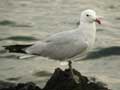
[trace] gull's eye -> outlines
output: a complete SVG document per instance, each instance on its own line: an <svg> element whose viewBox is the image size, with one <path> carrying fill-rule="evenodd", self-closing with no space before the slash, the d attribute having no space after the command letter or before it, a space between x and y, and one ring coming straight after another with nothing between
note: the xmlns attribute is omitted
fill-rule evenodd
<svg viewBox="0 0 120 90"><path fill-rule="evenodd" d="M91 15L87 14L86 16L89 17Z"/></svg>

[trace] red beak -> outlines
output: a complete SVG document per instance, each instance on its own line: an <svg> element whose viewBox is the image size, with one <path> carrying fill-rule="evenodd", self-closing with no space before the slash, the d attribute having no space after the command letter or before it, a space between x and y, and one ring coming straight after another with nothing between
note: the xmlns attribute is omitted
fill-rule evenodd
<svg viewBox="0 0 120 90"><path fill-rule="evenodd" d="M96 22L99 24L101 24L101 22L97 17L95 21Z"/></svg>

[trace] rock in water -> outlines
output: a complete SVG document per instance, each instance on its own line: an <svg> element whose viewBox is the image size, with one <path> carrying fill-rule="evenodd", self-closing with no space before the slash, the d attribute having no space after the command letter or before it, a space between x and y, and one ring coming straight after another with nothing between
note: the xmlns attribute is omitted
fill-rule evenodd
<svg viewBox="0 0 120 90"><path fill-rule="evenodd" d="M16 84L8 82L2 81L0 81L0 90L12 90L12 88L16 87Z"/></svg>
<svg viewBox="0 0 120 90"><path fill-rule="evenodd" d="M42 90L40 88L33 83L31 82L26 83L22 83L14 84L9 82L5 82L1 81L0 84L0 90Z"/></svg>
<svg viewBox="0 0 120 90"><path fill-rule="evenodd" d="M78 76L79 82L79 84L76 83L74 79L71 75L71 73L69 69L67 69L64 71L59 68L57 68L52 76L48 81L46 85L43 89L44 90L110 90L104 85L106 84L102 84L100 81L99 83L95 81L95 80L91 82L87 77L83 76L77 71L74 69L73 70L74 73L77 78Z"/></svg>
<svg viewBox="0 0 120 90"><path fill-rule="evenodd" d="M25 83L16 83L18 84L6 82L2 81L0 81L0 90L111 90L109 89L101 82L97 82L95 78L93 78L90 80L85 76L81 75L79 72L74 69L73 68L73 72L76 78L78 79L79 83L76 83L69 69L67 69L64 71L59 68L57 68L50 79L48 81L43 89L39 88L38 86L31 82Z"/></svg>

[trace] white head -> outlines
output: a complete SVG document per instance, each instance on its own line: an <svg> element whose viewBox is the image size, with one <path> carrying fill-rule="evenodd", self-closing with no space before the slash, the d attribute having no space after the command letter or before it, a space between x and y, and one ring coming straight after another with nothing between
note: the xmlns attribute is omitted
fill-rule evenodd
<svg viewBox="0 0 120 90"><path fill-rule="evenodd" d="M96 12L94 10L88 9L86 10L84 10L81 14L80 18L80 22L91 23L98 22L96 23L101 24L101 22L97 16L96 17Z"/></svg>

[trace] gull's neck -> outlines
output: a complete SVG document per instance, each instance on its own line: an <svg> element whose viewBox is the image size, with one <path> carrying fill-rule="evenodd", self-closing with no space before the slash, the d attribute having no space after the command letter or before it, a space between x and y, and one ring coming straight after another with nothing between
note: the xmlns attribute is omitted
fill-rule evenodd
<svg viewBox="0 0 120 90"><path fill-rule="evenodd" d="M92 46L93 45L95 41L96 31L96 24L94 22L92 23L80 22L79 28L77 29L81 32L79 33L83 33L83 36L86 41L87 41L90 46Z"/></svg>
<svg viewBox="0 0 120 90"><path fill-rule="evenodd" d="M88 30L89 32L91 28L92 29L96 31L96 26L95 22L92 23L80 22L79 28L82 28L86 29L81 31L83 31Z"/></svg>

